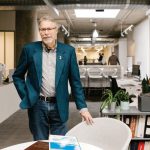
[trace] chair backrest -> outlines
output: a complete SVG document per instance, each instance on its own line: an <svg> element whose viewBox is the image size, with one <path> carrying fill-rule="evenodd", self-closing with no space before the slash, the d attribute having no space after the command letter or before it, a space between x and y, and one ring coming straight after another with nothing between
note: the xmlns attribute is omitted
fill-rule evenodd
<svg viewBox="0 0 150 150"><path fill-rule="evenodd" d="M102 70L99 68L88 68L87 71L89 77L92 76L101 76L102 74Z"/></svg>
<svg viewBox="0 0 150 150"><path fill-rule="evenodd" d="M69 131L68 131L66 135L71 136L75 136L80 141L78 142L82 142L94 145L99 147L105 150L127 150L132 137L131 131L129 127L126 124L119 120L111 118L103 117L99 118L93 118L94 122L92 125L88 125L84 122L79 123L79 124L74 127Z"/></svg>
<svg viewBox="0 0 150 150"><path fill-rule="evenodd" d="M118 69L116 68L105 68L104 72L103 73L103 74L105 77L108 76L106 77L110 76L114 77L118 77Z"/></svg>
<svg viewBox="0 0 150 150"><path fill-rule="evenodd" d="M111 75L110 73L110 69L112 68L105 68L103 72L103 74L106 78L107 77Z"/></svg>
<svg viewBox="0 0 150 150"><path fill-rule="evenodd" d="M117 78L118 76L117 71L118 73L118 69L116 68L111 68L113 69L109 72L111 73L110 76L114 77L112 78Z"/></svg>
<svg viewBox="0 0 150 150"><path fill-rule="evenodd" d="M79 68L80 76L85 76L86 74L86 68Z"/></svg>

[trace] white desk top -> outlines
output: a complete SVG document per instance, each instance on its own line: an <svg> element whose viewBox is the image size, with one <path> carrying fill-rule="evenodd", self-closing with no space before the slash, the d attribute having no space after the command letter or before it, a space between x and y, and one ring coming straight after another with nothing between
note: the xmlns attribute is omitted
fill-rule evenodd
<svg viewBox="0 0 150 150"><path fill-rule="evenodd" d="M0 150L23 150L28 147L34 143L36 142L27 142L25 143L18 144L16 145L10 146L6 148ZM80 143L81 149L82 150L104 150L100 148L90 144L84 143Z"/></svg>

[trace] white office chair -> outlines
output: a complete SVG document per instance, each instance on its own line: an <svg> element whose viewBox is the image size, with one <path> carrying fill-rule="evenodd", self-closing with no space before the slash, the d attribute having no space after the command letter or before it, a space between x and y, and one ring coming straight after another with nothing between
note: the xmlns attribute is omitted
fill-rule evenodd
<svg viewBox="0 0 150 150"><path fill-rule="evenodd" d="M116 68L106 68L103 73L104 77L107 78L110 76L114 78L118 78L118 69Z"/></svg>
<svg viewBox="0 0 150 150"><path fill-rule="evenodd" d="M112 68L111 76L114 78L118 78L117 71L118 73L118 69L116 68Z"/></svg>
<svg viewBox="0 0 150 150"><path fill-rule="evenodd" d="M69 136L75 136L81 142L91 144L101 148L104 150L127 150L132 137L132 134L130 129L126 124L119 120L111 118L103 117L101 118L93 118L94 122L92 125L88 125L84 122L79 123L79 124L74 127L69 131L68 131L66 135Z"/></svg>
<svg viewBox="0 0 150 150"><path fill-rule="evenodd" d="M118 69L116 68L105 68L104 72L103 70L103 74L105 81L106 88L107 87L111 87L111 83L112 85L111 81L111 77L114 78L118 78Z"/></svg>
<svg viewBox="0 0 150 150"><path fill-rule="evenodd" d="M102 72L103 74L102 69L98 68L89 68L87 69L88 79L88 96L90 92L90 91L95 90L99 90L96 88L100 88L98 89L103 91L103 87L102 89L103 85L102 87L102 82L101 82L103 78Z"/></svg>
<svg viewBox="0 0 150 150"><path fill-rule="evenodd" d="M103 77L102 74L102 70L99 68L89 68L87 69L88 77L91 79L98 79Z"/></svg>

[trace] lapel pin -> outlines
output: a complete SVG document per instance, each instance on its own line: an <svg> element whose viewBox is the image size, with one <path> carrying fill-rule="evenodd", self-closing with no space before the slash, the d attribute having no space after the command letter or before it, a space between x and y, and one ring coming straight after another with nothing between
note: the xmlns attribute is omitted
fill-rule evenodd
<svg viewBox="0 0 150 150"><path fill-rule="evenodd" d="M60 61L62 58L62 56L59 56Z"/></svg>

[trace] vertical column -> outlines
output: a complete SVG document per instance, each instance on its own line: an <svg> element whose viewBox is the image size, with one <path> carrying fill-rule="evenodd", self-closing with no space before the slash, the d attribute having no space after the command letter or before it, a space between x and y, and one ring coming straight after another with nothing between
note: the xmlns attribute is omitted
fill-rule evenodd
<svg viewBox="0 0 150 150"><path fill-rule="evenodd" d="M125 74L125 72L127 69L127 39L125 38L120 38L119 41L119 59L121 67L123 67L123 71L124 69L123 74Z"/></svg>
<svg viewBox="0 0 150 150"><path fill-rule="evenodd" d="M14 67L14 32L5 32L5 63L7 67L7 69L13 69Z"/></svg>
<svg viewBox="0 0 150 150"><path fill-rule="evenodd" d="M36 38L38 38L37 31L36 18L37 20L36 11L32 11L28 10L29 11L16 11L16 48L15 55L16 61L15 63L17 64L19 58L23 45L29 42L31 42L37 40Z"/></svg>
<svg viewBox="0 0 150 150"><path fill-rule="evenodd" d="M0 32L0 63L4 63L4 32Z"/></svg>

